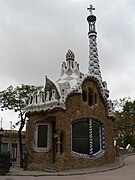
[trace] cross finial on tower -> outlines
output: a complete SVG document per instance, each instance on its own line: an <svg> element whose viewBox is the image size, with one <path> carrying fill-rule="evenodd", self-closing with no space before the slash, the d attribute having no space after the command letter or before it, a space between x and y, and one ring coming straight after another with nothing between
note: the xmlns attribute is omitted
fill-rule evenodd
<svg viewBox="0 0 135 180"><path fill-rule="evenodd" d="M89 10L89 11L92 16L92 10L96 10L95 9L92 5L91 3L89 8L86 9Z"/></svg>

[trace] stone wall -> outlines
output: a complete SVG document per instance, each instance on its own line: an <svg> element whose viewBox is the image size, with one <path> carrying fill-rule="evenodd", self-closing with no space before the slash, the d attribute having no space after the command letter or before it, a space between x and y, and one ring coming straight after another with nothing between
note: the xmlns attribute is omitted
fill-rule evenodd
<svg viewBox="0 0 135 180"><path fill-rule="evenodd" d="M28 114L29 120L27 126L27 142L29 154L29 168L36 168L41 169L49 164L54 163L58 171L59 170L78 168L82 168L96 166L114 161L115 155L115 150L113 144L113 126L112 119L108 117L107 108L106 108L99 90L96 86L95 82L91 82L89 81L85 81L82 88L87 90L88 88L92 88L97 94L97 103L91 107L87 102L83 102L82 98L82 94L72 94L67 98L66 105L66 110L59 109L55 109L47 112L43 112ZM100 120L104 124L105 144L105 152L98 157L91 158L81 157L71 151L71 125L73 120L83 118L87 118L91 117ZM48 153L42 152L37 152L33 149L34 137L34 124L40 122L40 121L44 122L48 122L51 116L55 116L55 124L56 134L59 130L62 135L62 145L63 149L62 152L57 153L58 149L58 143L54 143L52 147L56 149L54 152L51 148Z"/></svg>

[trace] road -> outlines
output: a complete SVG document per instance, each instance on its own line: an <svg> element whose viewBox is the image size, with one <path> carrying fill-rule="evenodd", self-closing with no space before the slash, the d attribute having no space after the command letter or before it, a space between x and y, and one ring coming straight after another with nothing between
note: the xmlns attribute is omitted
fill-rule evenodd
<svg viewBox="0 0 135 180"><path fill-rule="evenodd" d="M84 175L66 176L36 176L38 177L30 176L0 176L0 180L135 180L135 154L134 156L130 156L125 159L124 158L125 165L122 167L118 169L110 171L105 172L101 172L97 173Z"/></svg>

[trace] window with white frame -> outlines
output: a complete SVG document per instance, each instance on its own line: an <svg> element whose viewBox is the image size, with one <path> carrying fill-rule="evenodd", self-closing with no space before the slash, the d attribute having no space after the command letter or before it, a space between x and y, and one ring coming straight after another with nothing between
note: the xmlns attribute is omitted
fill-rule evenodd
<svg viewBox="0 0 135 180"><path fill-rule="evenodd" d="M41 152L48 152L52 147L52 124L48 122L44 123L45 122L37 122L39 123L35 124L34 129L35 127L35 137L33 143L34 146L32 147L36 150L34 151Z"/></svg>
<svg viewBox="0 0 135 180"><path fill-rule="evenodd" d="M93 156L96 155L100 154L103 152L104 148L104 128L102 123L94 119L90 118L81 119L73 121L72 126L72 151L76 153Z"/></svg>

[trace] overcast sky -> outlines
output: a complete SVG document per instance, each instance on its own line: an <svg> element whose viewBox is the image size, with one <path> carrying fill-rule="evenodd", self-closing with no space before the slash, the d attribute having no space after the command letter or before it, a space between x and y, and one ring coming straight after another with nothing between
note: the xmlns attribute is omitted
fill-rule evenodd
<svg viewBox="0 0 135 180"><path fill-rule="evenodd" d="M135 98L135 21L135 0L65 0L0 0L0 91L4 90L10 85L17 86L15 85L25 84L44 85L45 74L46 75L55 82L59 78L61 65L65 59L65 55L68 49L71 49L75 54L76 60L80 65L80 71L87 74L88 68L88 24L86 19L89 14L87 8L91 3L97 9L93 12L97 17L96 27L98 34L97 40L100 65L103 80L107 81L108 87L110 91L110 99L116 99L130 96L131 98ZM1 112L0 117L3 118L3 128L9 128L10 126L9 120L15 122L17 117L12 113L5 113Z"/></svg>

